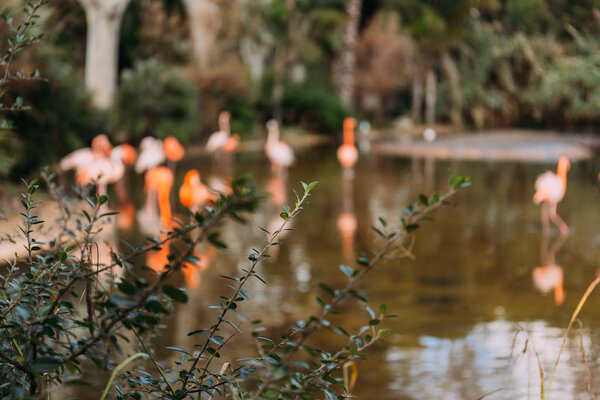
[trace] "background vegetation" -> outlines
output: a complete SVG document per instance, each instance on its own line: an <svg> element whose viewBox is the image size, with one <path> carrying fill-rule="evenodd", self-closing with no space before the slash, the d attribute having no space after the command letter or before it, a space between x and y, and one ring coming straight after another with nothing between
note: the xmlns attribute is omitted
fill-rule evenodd
<svg viewBox="0 0 600 400"><path fill-rule="evenodd" d="M111 110L97 111L87 97L83 76L87 30L84 11L77 0L50 1L41 16L46 36L33 51L24 52L15 61L18 67L29 73L37 66L50 83L39 85L11 81L13 93L33 108L26 116L7 113L16 123L12 133L2 132L3 148L16 149L3 153L0 172L17 176L54 160L89 141L90 137L105 130L117 140L138 140L145 134L175 134L184 141L203 143L206 136L216 128L216 116L224 107L232 110L234 130L246 137L263 136L262 122L272 117L321 133L338 133L342 117L350 113L383 125L407 115L415 122L450 123L468 128L481 128L513 126L593 130L600 117L598 63L600 4L598 0L553 1L535 0L462 0L450 2L430 0L389 0L363 1L360 11L353 99L348 105L338 101L337 79L348 19L344 0L261 1L230 0L218 6L213 29L216 38L211 63L201 69L194 65L190 35L192 23L184 2L177 0L132 0L124 13L119 42L119 93ZM26 162L19 149L23 143L34 139L50 146ZM16 13L18 1L7 11ZM9 34L2 24L0 34Z"/></svg>

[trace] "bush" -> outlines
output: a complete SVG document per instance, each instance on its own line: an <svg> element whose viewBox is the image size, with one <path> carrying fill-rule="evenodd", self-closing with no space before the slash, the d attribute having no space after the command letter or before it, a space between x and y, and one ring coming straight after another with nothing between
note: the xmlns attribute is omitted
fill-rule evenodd
<svg viewBox="0 0 600 400"><path fill-rule="evenodd" d="M198 99L197 92L193 84L172 69L167 69L155 61L151 60L137 63L135 68L123 71L116 105L113 111L113 120L115 129L120 140L135 141L149 135L161 138L171 135L175 136L183 142L189 142L198 130L199 123L198 112Z"/></svg>
<svg viewBox="0 0 600 400"><path fill-rule="evenodd" d="M45 79L40 81L21 81L13 88L14 95L19 96L30 109L22 112L11 113L10 117L14 125L11 142L13 146L10 155L10 162L2 164L1 173L10 174L12 179L18 179L40 169L44 165L54 163L63 156L76 149L89 144L92 137L106 130L107 124L107 117L93 106L85 87L83 80L73 68L66 64L58 62L48 62L41 74Z"/></svg>
<svg viewBox="0 0 600 400"><path fill-rule="evenodd" d="M348 379L342 378L342 371L356 359L363 358L365 350L383 339L388 330L378 328L387 315L387 306L381 304L375 311L366 305L367 300L355 290L360 281L390 252L403 244L429 213L441 205L460 188L469 185L468 178L452 175L448 193L423 196L403 210L401 228L395 233L382 218L375 230L380 242L373 255L361 254L355 267L339 266L348 283L336 290L322 283L323 295L317 300L322 308L317 315L298 321L280 338L265 338L265 328L254 327L251 334L259 349L248 351L248 357L225 363L217 362L223 347L237 334L244 334L231 316L250 295L246 283L252 279L263 281L257 274L257 265L266 259L269 251L289 222L298 217L316 183L306 184L293 208L284 205L279 229L269 233L266 245L260 250L251 250L247 268L238 276L224 277L224 287L231 288L230 295L220 297L214 323L189 333L197 342L191 349L167 348L181 356L172 366L161 365L152 357L159 349L153 348L149 336L159 333L161 322L177 302L188 302L186 292L170 284L170 278L183 268L191 267L200 260L193 256L195 247L203 240L218 248L227 247L219 238L218 229L227 218L242 222L244 214L255 211L258 199L252 183L246 179L232 181L232 195L218 199L215 204L197 213L189 224L182 225L122 254L112 248L110 260L97 261L100 227L112 213L101 214L107 196L89 196L89 191L82 191L78 203L65 201L63 191L54 184L51 176L45 176L49 191L62 209L62 218L54 222L52 233L54 239L41 243L32 238L45 224L35 216L39 203L34 198L38 185L35 181L28 183L22 197L23 219L20 228L27 253L23 258L11 260L0 278L0 313L3 322L0 328L0 392L3 398L42 398L46 389L61 385L82 384L81 376L87 369L106 368L114 371L101 398L103 400L116 379L117 387L113 392L116 399L138 399L154 396L167 399L226 397L249 399L302 399L350 397L352 389ZM330 324L329 318L343 309L343 303L358 300L371 317L359 330L350 330ZM166 247L177 240L178 245L166 259L164 269L148 279L135 264L140 255ZM333 352L309 346L311 335L322 328L341 336L345 345ZM123 354L127 337L136 338L140 346L130 354ZM147 372L141 365L130 366L131 361L140 357L150 358L152 370ZM114 268L122 271L118 283L111 278ZM117 365L117 353L126 360Z"/></svg>
<svg viewBox="0 0 600 400"><path fill-rule="evenodd" d="M343 119L352 113L335 95L328 91L308 85L297 85L286 89L283 99L284 117L284 122L288 124L299 124L309 129L322 133L329 133L341 131Z"/></svg>

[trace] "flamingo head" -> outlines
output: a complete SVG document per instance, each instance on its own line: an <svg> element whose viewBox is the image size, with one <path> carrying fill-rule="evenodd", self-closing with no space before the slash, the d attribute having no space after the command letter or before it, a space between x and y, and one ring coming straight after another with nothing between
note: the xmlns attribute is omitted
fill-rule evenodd
<svg viewBox="0 0 600 400"><path fill-rule="evenodd" d="M182 159L184 155L185 151L178 139L173 136L169 136L163 141L163 146L167 159L171 161L178 161Z"/></svg>
<svg viewBox="0 0 600 400"><path fill-rule="evenodd" d="M559 159L558 163L557 174L560 175L564 174L565 175L570 169L570 163L569 159L565 156L561 156Z"/></svg>
<svg viewBox="0 0 600 400"><path fill-rule="evenodd" d="M129 166L133 165L135 161L137 156L135 148L131 145L126 143L116 147L114 150L119 152L118 156L120 158L124 165Z"/></svg>
<svg viewBox="0 0 600 400"><path fill-rule="evenodd" d="M346 117L343 122L343 125L344 131L354 131L355 129L356 123L356 119L352 117Z"/></svg>
<svg viewBox="0 0 600 400"><path fill-rule="evenodd" d="M200 173L195 169L190 169L186 174L184 178L184 184L187 185L196 185L200 183Z"/></svg>
<svg viewBox="0 0 600 400"><path fill-rule="evenodd" d="M230 112L226 111L221 111L219 114L218 120L219 128L222 132L223 131L229 132L230 128L230 120L231 116Z"/></svg>
<svg viewBox="0 0 600 400"><path fill-rule="evenodd" d="M95 151L100 153L106 156L110 155L110 153L113 147L109 140L107 136L103 134L101 134L94 137L91 144L91 148Z"/></svg>

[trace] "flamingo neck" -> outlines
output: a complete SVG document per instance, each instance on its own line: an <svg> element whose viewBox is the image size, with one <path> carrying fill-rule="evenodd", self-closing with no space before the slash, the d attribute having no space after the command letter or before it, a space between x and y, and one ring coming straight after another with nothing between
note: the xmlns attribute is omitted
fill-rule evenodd
<svg viewBox="0 0 600 400"><path fill-rule="evenodd" d="M559 166L557 170L557 175L561 181L564 187L566 187L567 183L567 172L566 168L561 168L561 166Z"/></svg>
<svg viewBox="0 0 600 400"><path fill-rule="evenodd" d="M171 208L169 197L169 191L165 190L160 190L158 197L161 219L165 223L169 223L172 217Z"/></svg>
<svg viewBox="0 0 600 400"><path fill-rule="evenodd" d="M354 131L350 129L346 129L344 130L343 139L343 143L346 145L350 145L355 146Z"/></svg>
<svg viewBox="0 0 600 400"><path fill-rule="evenodd" d="M279 131L276 129L270 129L268 133L268 141L274 143L278 141L279 139Z"/></svg>

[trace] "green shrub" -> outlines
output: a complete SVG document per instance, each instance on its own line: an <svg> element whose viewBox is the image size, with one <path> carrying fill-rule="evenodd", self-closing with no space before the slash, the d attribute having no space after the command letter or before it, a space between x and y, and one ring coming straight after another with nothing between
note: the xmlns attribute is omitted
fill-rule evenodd
<svg viewBox="0 0 600 400"><path fill-rule="evenodd" d="M11 152L1 159L0 170L4 175L9 174L15 180L40 169L44 165L54 163L63 156L76 149L89 144L92 137L106 130L107 124L106 116L97 110L92 104L82 78L67 64L49 61L41 73L45 80L18 82L14 89L14 95L19 96L30 109L25 111L12 113L10 117L14 125L13 131L2 135L4 141L10 134Z"/></svg>
<svg viewBox="0 0 600 400"><path fill-rule="evenodd" d="M337 132L341 130L343 119L352 113L335 95L326 90L308 85L297 85L286 89L283 99L284 117L285 123L290 124L299 124L316 131L326 133Z"/></svg>
<svg viewBox="0 0 600 400"><path fill-rule="evenodd" d="M120 140L138 140L145 136L151 135L161 138L172 135L187 143L198 130L198 99L197 92L193 84L172 69L167 69L154 60L137 63L134 69L125 70L122 74L117 103L113 111L114 126Z"/></svg>

